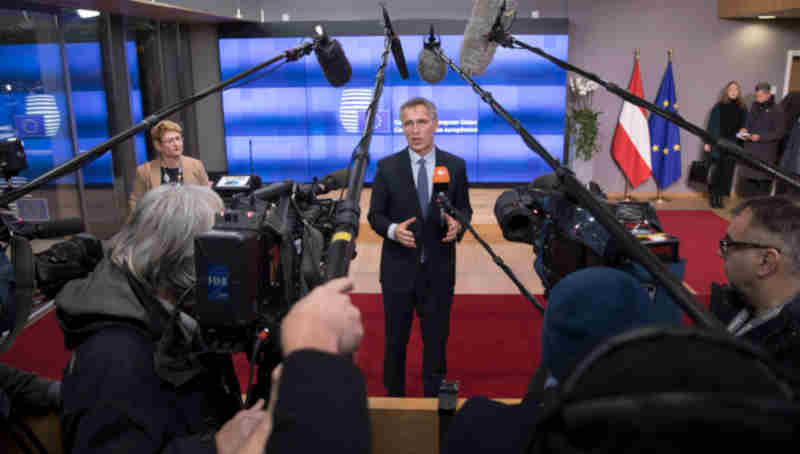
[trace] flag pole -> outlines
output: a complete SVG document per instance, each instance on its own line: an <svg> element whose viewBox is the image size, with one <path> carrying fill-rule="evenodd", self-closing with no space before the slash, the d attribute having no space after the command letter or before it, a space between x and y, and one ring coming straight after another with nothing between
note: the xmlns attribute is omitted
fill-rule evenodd
<svg viewBox="0 0 800 454"><path fill-rule="evenodd" d="M627 176L625 176L625 188L623 197L622 201L625 202L630 202L635 201L630 194L630 190L631 186Z"/></svg>
<svg viewBox="0 0 800 454"><path fill-rule="evenodd" d="M661 188L654 176L654 182L656 183L657 193L655 198L650 200L654 202L654 203L661 204L665 203L671 200L665 197L664 197L661 191ZM673 49L667 49L668 57L668 62L671 62L673 53Z"/></svg>
<svg viewBox="0 0 800 454"><path fill-rule="evenodd" d="M654 203L661 204L665 203L670 201L671 200L665 197L664 197L661 191L661 189L657 182L656 181L657 192L657 196L653 199L650 200L654 202Z"/></svg>

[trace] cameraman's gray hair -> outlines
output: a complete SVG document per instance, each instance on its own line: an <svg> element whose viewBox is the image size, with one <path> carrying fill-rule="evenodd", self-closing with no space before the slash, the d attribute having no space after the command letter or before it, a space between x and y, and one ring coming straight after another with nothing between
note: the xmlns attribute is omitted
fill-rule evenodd
<svg viewBox="0 0 800 454"><path fill-rule="evenodd" d="M166 290L176 297L195 284L194 261L194 239L197 234L208 232L213 228L215 213L222 211L224 206L220 197L208 187L193 185L176 186L172 185L162 185L148 192L138 202L129 222L113 237L110 255L111 261L129 272L150 291Z"/></svg>
<svg viewBox="0 0 800 454"><path fill-rule="evenodd" d="M771 196L747 200L732 210L733 216L738 216L748 209L752 212L751 225L775 237L783 243L782 252L790 259L792 274L800 276L800 207L791 200L783 197Z"/></svg>

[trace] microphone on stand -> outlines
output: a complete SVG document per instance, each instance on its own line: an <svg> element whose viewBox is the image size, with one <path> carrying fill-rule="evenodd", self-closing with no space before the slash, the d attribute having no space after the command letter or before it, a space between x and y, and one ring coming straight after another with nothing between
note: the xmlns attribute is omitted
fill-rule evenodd
<svg viewBox="0 0 800 454"><path fill-rule="evenodd" d="M459 64L466 73L471 76L479 76L483 74L494 56L498 44L490 39L490 34L497 27L508 28L515 17L517 4L516 0L474 0L472 12L464 34L459 59Z"/></svg>
<svg viewBox="0 0 800 454"><path fill-rule="evenodd" d="M390 35L391 47L391 51L396 65L400 73L402 79L409 79L409 73L403 51L401 41L394 32L385 4L380 4L383 12L384 23Z"/></svg>
<svg viewBox="0 0 800 454"><path fill-rule="evenodd" d="M428 40L424 42L424 46L419 55L417 68L420 76L423 80L431 84L437 84L444 78L447 73L447 67L445 62L433 51L441 46L441 41L436 39L433 25L430 26L430 34Z"/></svg>
<svg viewBox="0 0 800 454"><path fill-rule="evenodd" d="M337 87L344 85L349 81L352 75L352 68L339 42L335 39L331 39L326 33L324 29L320 24L315 27L316 36L313 38L314 42L314 52L323 71L324 76L332 86Z"/></svg>

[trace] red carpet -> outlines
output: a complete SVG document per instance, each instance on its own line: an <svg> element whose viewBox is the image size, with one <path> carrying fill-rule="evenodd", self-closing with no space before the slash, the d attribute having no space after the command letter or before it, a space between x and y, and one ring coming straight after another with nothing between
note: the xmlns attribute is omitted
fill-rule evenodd
<svg viewBox="0 0 800 454"><path fill-rule="evenodd" d="M456 295L454 303L451 324L451 335L448 347L448 380L460 380L460 396L485 395L492 397L522 397L529 379L539 363L541 317L536 309L520 295ZM685 279L697 292L702 302L706 303L711 281L725 282L721 258L716 256L718 240L723 237L728 222L708 211L659 211L659 217L665 230L680 238L680 255L688 260ZM19 336L11 350L0 357L0 361L53 378L59 378L70 355L63 346L63 337L56 321L54 311L28 328ZM353 294L353 302L361 309L365 327L365 337L357 356L357 362L367 378L368 392L371 396L385 395L381 376L383 356L384 328L381 296L374 294ZM408 352L408 366L407 387L409 396L421 396L421 341L418 322L415 320ZM248 364L243 354L235 359L238 374L242 382L246 381Z"/></svg>
<svg viewBox="0 0 800 454"><path fill-rule="evenodd" d="M658 216L665 231L680 238L679 254L682 258L686 259L686 267L684 279L699 295L706 295L710 293L710 286L712 282L727 282L724 272L722 259L717 255L719 240L723 238L729 222L710 211L670 210L663 210L658 212Z"/></svg>

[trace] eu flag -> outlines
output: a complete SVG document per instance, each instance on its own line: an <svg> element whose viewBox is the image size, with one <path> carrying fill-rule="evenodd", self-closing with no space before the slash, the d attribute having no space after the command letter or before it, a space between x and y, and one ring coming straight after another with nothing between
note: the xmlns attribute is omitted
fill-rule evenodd
<svg viewBox="0 0 800 454"><path fill-rule="evenodd" d="M681 174L680 139L679 128L673 123L654 113L649 117L649 123L651 146L651 156L652 174L659 188L664 188L670 185L680 178ZM677 112L677 102L671 60L668 64L659 89L655 104L663 109L673 112Z"/></svg>
<svg viewBox="0 0 800 454"><path fill-rule="evenodd" d="M19 138L42 137L46 137L47 135L45 125L45 119L44 115L15 115L15 125Z"/></svg>

